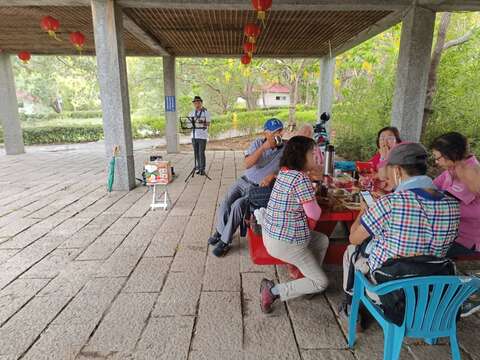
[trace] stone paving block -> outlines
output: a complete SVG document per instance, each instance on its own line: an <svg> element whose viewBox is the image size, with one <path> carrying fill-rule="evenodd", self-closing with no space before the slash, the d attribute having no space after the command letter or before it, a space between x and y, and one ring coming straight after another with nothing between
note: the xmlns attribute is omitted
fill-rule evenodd
<svg viewBox="0 0 480 360"><path fill-rule="evenodd" d="M75 261L68 264L63 271L44 288L37 296L74 296L88 281L96 272L101 264L101 261Z"/></svg>
<svg viewBox="0 0 480 360"><path fill-rule="evenodd" d="M474 359L480 359L479 344L476 336L472 336L472 334L477 334L480 327L480 319L476 313L475 315L464 318L457 322L457 334L458 338L459 346Z"/></svg>
<svg viewBox="0 0 480 360"><path fill-rule="evenodd" d="M99 326L93 336L84 350L88 352L97 351L103 352L118 351L132 351L145 325L145 323L152 308L157 294L151 294L143 293L141 294L120 294L116 299L110 310Z"/></svg>
<svg viewBox="0 0 480 360"><path fill-rule="evenodd" d="M94 242L97 237L104 231L98 228L96 229L88 229L84 228L79 232L73 235L69 238L62 244L58 247L63 248L85 248L93 242Z"/></svg>
<svg viewBox="0 0 480 360"><path fill-rule="evenodd" d="M67 219L67 220L55 228L49 233L52 235L61 235L70 236L76 233L82 228L87 225L90 221L89 219L82 218L78 218L74 217L74 218Z"/></svg>
<svg viewBox="0 0 480 360"><path fill-rule="evenodd" d="M110 257L110 256L120 244L121 244L125 237L124 235L110 235L104 234L99 237L78 256L75 260L104 260Z"/></svg>
<svg viewBox="0 0 480 360"><path fill-rule="evenodd" d="M243 297L243 308L244 316L243 320L244 330L244 341L245 359L267 359L272 358L291 359L300 360L300 355L295 340L294 333L289 320L284 304L280 302L276 303L272 315L266 315L261 312L259 302L259 289L261 280L265 275L261 273L246 273L242 275Z"/></svg>
<svg viewBox="0 0 480 360"><path fill-rule="evenodd" d="M29 360L74 360L83 346L88 340L89 336L94 329L93 325L86 323L82 324L67 324L62 326L52 325L50 326L43 332L38 340L26 354L22 359Z"/></svg>
<svg viewBox="0 0 480 360"><path fill-rule="evenodd" d="M28 349L35 340L53 319L68 302L71 298L55 296L56 297L41 297L35 298L11 318L0 330L0 354L5 355L14 355L18 357Z"/></svg>
<svg viewBox="0 0 480 360"><path fill-rule="evenodd" d="M190 352L189 360L244 360L244 355L243 351L229 351L225 350L221 351L201 350L196 350ZM259 360L261 359L257 358Z"/></svg>
<svg viewBox="0 0 480 360"><path fill-rule="evenodd" d="M291 320L296 334L299 347L303 349L347 349L347 344L345 338L339 327L335 313L334 313L324 295L319 295L309 301L303 298L292 299L287 303L289 310ZM288 276L284 266L279 271L279 277L281 282L286 282L291 281Z"/></svg>
<svg viewBox="0 0 480 360"><path fill-rule="evenodd" d="M136 351L135 358L140 359L173 360L187 360L194 321L194 317L169 317L165 318L151 318L138 344Z"/></svg>
<svg viewBox="0 0 480 360"><path fill-rule="evenodd" d="M177 250L180 241L181 235L180 233L165 233L158 231L154 236L145 253L143 257L173 257Z"/></svg>
<svg viewBox="0 0 480 360"><path fill-rule="evenodd" d="M45 228L41 228L37 226L39 224L35 224L30 228L11 238L5 238L9 239L0 243L0 249L22 249L31 244L49 232L49 230Z"/></svg>
<svg viewBox="0 0 480 360"><path fill-rule="evenodd" d="M124 254L116 255L115 253L102 265L98 271L95 276L98 277L125 277L130 275L130 274L136 266L141 256L141 252L137 252L136 254L128 255L122 255Z"/></svg>
<svg viewBox="0 0 480 360"><path fill-rule="evenodd" d="M153 317L166 316L189 315L196 315L197 307L200 296L202 281L202 275L194 272L188 273L176 273L170 271L167 277L166 282L158 299L152 314Z"/></svg>
<svg viewBox="0 0 480 360"><path fill-rule="evenodd" d="M125 282L127 278L112 278L110 279L94 279L88 282L85 286L59 315L53 322L54 325L61 325L66 326L74 324L77 325L87 324L93 328L97 325L105 311L110 307L113 300Z"/></svg>
<svg viewBox="0 0 480 360"><path fill-rule="evenodd" d="M132 293L147 292L160 292L161 289L170 264L172 260L171 258L142 258L129 279L123 291Z"/></svg>
<svg viewBox="0 0 480 360"><path fill-rule="evenodd" d="M303 360L355 360L355 358L350 350L305 350L301 352Z"/></svg>
<svg viewBox="0 0 480 360"><path fill-rule="evenodd" d="M221 350L228 350L234 352L242 350L243 336L242 315L240 293L236 292L203 292L201 295L197 323L192 346L192 350L200 350L206 352L215 352ZM212 341L212 339L221 339L221 341Z"/></svg>
<svg viewBox="0 0 480 360"><path fill-rule="evenodd" d="M170 233L174 232L183 234L185 227L185 226L188 222L189 218L186 216L168 216L164 222L163 223L159 230L160 231L164 233Z"/></svg>
<svg viewBox="0 0 480 360"><path fill-rule="evenodd" d="M203 291L240 291L240 259L238 245L238 238L236 238L233 243L233 247L226 256L218 258L213 255L210 251L207 257L203 286Z"/></svg>
<svg viewBox="0 0 480 360"><path fill-rule="evenodd" d="M138 223L140 219L136 218L129 218L121 217L108 228L104 234L105 235L109 236L110 235L127 235Z"/></svg>
<svg viewBox="0 0 480 360"><path fill-rule="evenodd" d="M80 252L80 249L56 249L51 253L35 265L22 275L22 278L53 278L59 274L67 264L71 262Z"/></svg>
<svg viewBox="0 0 480 360"><path fill-rule="evenodd" d="M429 345L424 343L417 345L410 345L406 348L408 348L409 352L404 350L402 354L402 359L426 360L427 359L444 360L448 360L452 359L450 345ZM469 359L469 355L461 350L461 355L462 359ZM478 359L479 357L478 353L471 357L474 359Z"/></svg>
<svg viewBox="0 0 480 360"><path fill-rule="evenodd" d="M205 264L206 257L205 246L191 246L180 244L177 250L176 255L172 264L171 271L176 272L195 272L203 275Z"/></svg>
<svg viewBox="0 0 480 360"><path fill-rule="evenodd" d="M189 200L191 201L182 201L184 202L177 201L171 211L170 215L173 216L189 216L192 212L196 202L194 198L193 198Z"/></svg>
<svg viewBox="0 0 480 360"><path fill-rule="evenodd" d="M40 221L39 219L27 218L19 218L0 229L0 237L12 237Z"/></svg>
<svg viewBox="0 0 480 360"><path fill-rule="evenodd" d="M150 192L146 192L139 200L122 215L122 217L129 218L129 217L134 218L140 218L144 216L150 209L150 205L152 200L152 193Z"/></svg>
<svg viewBox="0 0 480 360"><path fill-rule="evenodd" d="M0 326L18 311L40 291L44 287L48 284L49 280L47 279L18 279L9 285L0 292Z"/></svg>
<svg viewBox="0 0 480 360"><path fill-rule="evenodd" d="M3 263L9 259L17 253L18 253L19 250L17 249L2 249L4 250L0 250L0 264Z"/></svg>

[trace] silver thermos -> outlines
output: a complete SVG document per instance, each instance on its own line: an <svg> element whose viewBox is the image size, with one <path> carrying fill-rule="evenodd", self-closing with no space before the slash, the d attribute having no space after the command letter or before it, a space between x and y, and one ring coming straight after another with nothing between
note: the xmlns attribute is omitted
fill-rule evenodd
<svg viewBox="0 0 480 360"><path fill-rule="evenodd" d="M329 145L326 150L325 154L324 167L324 176L328 176L333 177L334 171L335 151L334 147L333 145Z"/></svg>

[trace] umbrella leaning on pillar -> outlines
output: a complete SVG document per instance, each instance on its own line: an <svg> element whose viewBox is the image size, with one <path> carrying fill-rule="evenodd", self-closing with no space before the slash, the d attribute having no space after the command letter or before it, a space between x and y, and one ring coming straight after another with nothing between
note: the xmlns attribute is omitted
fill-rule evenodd
<svg viewBox="0 0 480 360"><path fill-rule="evenodd" d="M114 145L113 150L112 159L110 160L107 181L107 188L108 192L111 192L113 187L114 180L115 174L115 170L116 156L118 156L119 150L119 145Z"/></svg>

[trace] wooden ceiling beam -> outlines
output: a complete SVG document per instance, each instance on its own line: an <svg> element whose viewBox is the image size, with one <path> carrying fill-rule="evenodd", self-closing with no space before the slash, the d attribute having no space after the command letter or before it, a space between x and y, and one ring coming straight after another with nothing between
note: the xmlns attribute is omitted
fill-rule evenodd
<svg viewBox="0 0 480 360"><path fill-rule="evenodd" d="M159 55L163 56L167 56L172 55L167 51L166 51L162 45L152 36L135 23L128 15L124 13L123 16L123 24L124 30L128 31L128 32L138 40L147 46L154 52Z"/></svg>

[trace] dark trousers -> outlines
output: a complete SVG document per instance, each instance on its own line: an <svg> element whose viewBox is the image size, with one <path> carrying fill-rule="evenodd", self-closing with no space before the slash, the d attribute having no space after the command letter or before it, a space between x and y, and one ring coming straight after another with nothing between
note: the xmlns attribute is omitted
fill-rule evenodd
<svg viewBox="0 0 480 360"><path fill-rule="evenodd" d="M194 151L194 153L196 161L196 169L201 171L205 171L206 163L205 152L207 140L205 139L192 139L192 143Z"/></svg>

